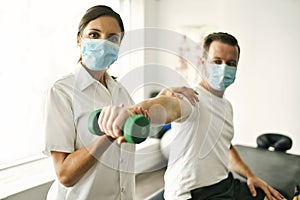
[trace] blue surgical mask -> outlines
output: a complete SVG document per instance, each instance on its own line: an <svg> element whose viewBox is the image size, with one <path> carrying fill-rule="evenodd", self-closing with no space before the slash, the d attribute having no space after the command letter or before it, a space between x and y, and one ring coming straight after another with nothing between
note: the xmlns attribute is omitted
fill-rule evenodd
<svg viewBox="0 0 300 200"><path fill-rule="evenodd" d="M92 70L98 71L103 70L112 64L116 61L118 57L119 47L118 45L107 40L97 39L84 39L83 41L82 54L82 61L86 66L88 68Z"/></svg>
<svg viewBox="0 0 300 200"><path fill-rule="evenodd" d="M234 82L236 75L236 67L229 66L225 64L220 64L222 65L216 64L207 63L206 66L207 71L206 75L206 79L210 87L214 89L214 90L221 91L225 90L226 88Z"/></svg>

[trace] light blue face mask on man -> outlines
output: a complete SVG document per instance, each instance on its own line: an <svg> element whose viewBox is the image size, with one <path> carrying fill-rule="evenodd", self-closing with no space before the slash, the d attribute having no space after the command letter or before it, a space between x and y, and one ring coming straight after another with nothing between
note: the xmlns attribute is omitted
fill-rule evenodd
<svg viewBox="0 0 300 200"><path fill-rule="evenodd" d="M86 66L88 68L92 70L98 71L103 70L105 69L116 61L118 57L119 47L118 45L111 42L107 40L97 39L84 39L83 41L82 54L82 61Z"/></svg>
<svg viewBox="0 0 300 200"><path fill-rule="evenodd" d="M226 90L225 89L234 82L236 75L236 67L229 66L225 64L220 64L222 65L216 64L207 63L206 66L207 71L206 76L207 81L210 87L211 87L215 90L220 91Z"/></svg>

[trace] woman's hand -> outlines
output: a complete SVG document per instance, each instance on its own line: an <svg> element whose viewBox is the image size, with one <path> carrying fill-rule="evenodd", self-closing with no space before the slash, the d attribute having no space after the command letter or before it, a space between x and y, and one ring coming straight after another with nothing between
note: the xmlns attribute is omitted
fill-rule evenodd
<svg viewBox="0 0 300 200"><path fill-rule="evenodd" d="M199 102L198 95L198 94L194 89L183 86L184 87L178 87L166 88L161 91L158 95L165 95L177 97L177 98L182 99L184 95L187 99L188 99L191 104L194 105L197 103L195 102Z"/></svg>
<svg viewBox="0 0 300 200"><path fill-rule="evenodd" d="M135 114L140 114L145 116L149 118L149 116L148 112L141 107L139 107L125 108L123 104L122 104L118 106L111 106L103 107L98 119L98 123L101 130L103 132L108 136L112 138L117 139L117 142L120 144L126 141L123 135L123 127L125 122L127 118Z"/></svg>
<svg viewBox="0 0 300 200"><path fill-rule="evenodd" d="M98 119L98 123L101 130L103 132L108 136L117 140L119 144L126 141L122 133L122 128L126 119L131 115L133 114L128 109L124 108L124 105L121 105L117 106L109 106L103 107Z"/></svg>

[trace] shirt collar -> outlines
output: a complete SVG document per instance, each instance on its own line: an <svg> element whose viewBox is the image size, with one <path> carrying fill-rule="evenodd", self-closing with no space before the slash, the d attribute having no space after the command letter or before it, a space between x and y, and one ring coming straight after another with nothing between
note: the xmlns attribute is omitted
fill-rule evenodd
<svg viewBox="0 0 300 200"><path fill-rule="evenodd" d="M94 79L80 63L79 62L75 70L75 87L82 91L91 85L95 82L97 82L98 81Z"/></svg>
<svg viewBox="0 0 300 200"><path fill-rule="evenodd" d="M76 68L75 73L75 87L79 89L81 91L85 90L86 88L95 83L98 83L98 80L94 79L83 66L79 63ZM107 84L109 88L115 88L117 85L115 81L109 74L105 73L105 79Z"/></svg>

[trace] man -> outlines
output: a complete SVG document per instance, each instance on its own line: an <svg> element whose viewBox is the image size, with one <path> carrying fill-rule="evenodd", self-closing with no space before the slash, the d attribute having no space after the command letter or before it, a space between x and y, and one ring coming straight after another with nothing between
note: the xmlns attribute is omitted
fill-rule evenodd
<svg viewBox="0 0 300 200"><path fill-rule="evenodd" d="M203 47L202 64L202 80L194 89L198 94L199 102L193 107L187 100L165 95L168 91L164 91L156 98L146 100L134 106L133 108L140 108L149 116L152 124L161 124L173 122L172 127L177 133L176 137L170 146L169 161L165 176L165 190L164 197L171 200L178 199L217 199L228 200L235 199L239 200L252 199L262 199L265 197L270 200L274 198L279 200L284 198L281 194L255 175L241 159L236 150L231 143L234 134L233 121L233 113L231 105L229 101L223 98L226 88L234 82L240 53L240 48L236 39L232 35L222 32L209 34L205 39ZM99 126L106 134L114 138L118 138L120 142L124 140L122 136L120 128L127 116L131 114L130 109L125 109L121 106L117 107L108 107L104 108L99 118ZM233 171L247 179L247 183L241 182L233 178L231 171Z"/></svg>

